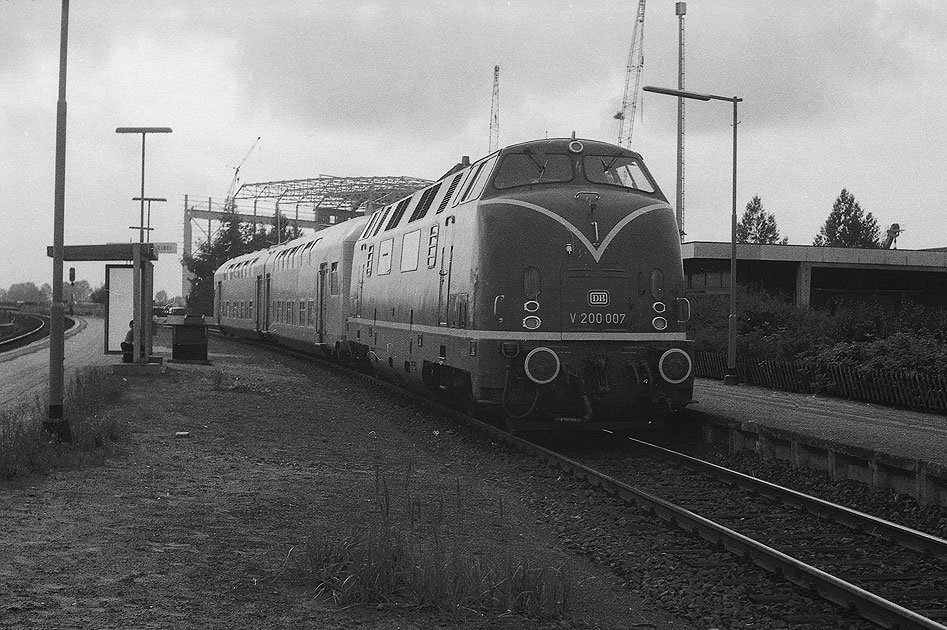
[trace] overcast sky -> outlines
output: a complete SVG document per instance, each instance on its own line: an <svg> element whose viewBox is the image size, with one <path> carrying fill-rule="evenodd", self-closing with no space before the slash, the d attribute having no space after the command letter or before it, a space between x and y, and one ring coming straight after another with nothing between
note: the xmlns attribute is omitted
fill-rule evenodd
<svg viewBox="0 0 947 630"><path fill-rule="evenodd" d="M70 12L67 94L66 244L88 244L136 240L140 186L140 136L115 134L118 126L168 126L173 134L148 136L146 155L146 196L169 199L152 207L153 241L178 241L179 256L163 256L156 267L156 289L181 294L180 263L184 197L224 199L238 162L261 137L239 172L242 183L307 177L398 175L435 179L466 154L475 159L487 153L494 65L500 65L500 145L537 138L570 136L617 141L616 121L636 7L635 0L544 1L540 0L381 0L265 0L73 0ZM738 210L757 193L791 243L810 245L843 187L885 227L896 221L905 229L897 244L902 250L946 246L947 198L947 3L937 0L766 0L689 0L686 21L686 88L740 98ZM60 17L59 0L0 0L0 288L18 282L51 283L53 265L44 253L52 235ZM685 239L728 241L731 197L732 108L727 102L690 102L687 106ZM634 143L673 204L676 166L676 99L645 93L634 127ZM677 21L673 0L650 0L646 14L643 84L677 87ZM104 283L104 264L74 265L94 287Z"/></svg>

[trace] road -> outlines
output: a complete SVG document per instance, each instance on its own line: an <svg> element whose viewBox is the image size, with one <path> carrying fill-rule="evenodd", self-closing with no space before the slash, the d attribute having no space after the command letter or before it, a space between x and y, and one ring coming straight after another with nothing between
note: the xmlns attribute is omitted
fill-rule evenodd
<svg viewBox="0 0 947 630"><path fill-rule="evenodd" d="M49 379L49 340L45 339L16 350L0 354L0 411L32 402L38 396L46 396ZM77 318L77 325L66 333L64 357L64 371L67 384L72 379L77 369L89 365L108 365L121 360L118 355L104 355L104 320L100 318Z"/></svg>

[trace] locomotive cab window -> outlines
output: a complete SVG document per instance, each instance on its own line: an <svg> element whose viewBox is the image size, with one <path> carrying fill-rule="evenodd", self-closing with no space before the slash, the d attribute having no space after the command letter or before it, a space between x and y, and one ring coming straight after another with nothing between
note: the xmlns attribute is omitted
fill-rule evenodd
<svg viewBox="0 0 947 630"><path fill-rule="evenodd" d="M592 183L598 183L624 187L648 193L656 193L656 188L650 177L646 174L638 160L631 156L618 154L614 156L592 155L586 155L583 160L583 167L587 180Z"/></svg>
<svg viewBox="0 0 947 630"><path fill-rule="evenodd" d="M527 147L522 153L511 153L506 155L501 162L493 181L493 186L498 189L504 189L529 185L569 182L573 179L572 161L568 155L544 153L531 150Z"/></svg>

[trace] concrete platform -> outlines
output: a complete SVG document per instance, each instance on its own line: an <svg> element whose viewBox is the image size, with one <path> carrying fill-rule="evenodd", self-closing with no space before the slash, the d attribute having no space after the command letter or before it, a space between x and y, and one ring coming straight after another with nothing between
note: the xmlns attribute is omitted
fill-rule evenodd
<svg viewBox="0 0 947 630"><path fill-rule="evenodd" d="M726 386L717 381L698 379L695 384L695 397L698 401L689 417L705 442L728 445L731 450L751 449L765 458L785 459L795 465L826 471L834 479L851 479L865 483L876 489L891 489L915 497L920 504L947 505L947 417L820 396L797 394L744 385Z"/></svg>

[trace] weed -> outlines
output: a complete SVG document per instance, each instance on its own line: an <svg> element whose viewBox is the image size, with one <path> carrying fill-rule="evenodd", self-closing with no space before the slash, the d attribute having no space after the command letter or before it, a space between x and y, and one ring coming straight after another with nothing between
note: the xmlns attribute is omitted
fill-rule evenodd
<svg viewBox="0 0 947 630"><path fill-rule="evenodd" d="M124 390L124 381L110 374L104 367L90 367L77 370L73 379L67 383L64 393L64 419L69 425L73 441L68 444L56 444L42 428L42 422L47 419L47 411L43 403L44 397L37 396L30 404L24 404L0 413L0 479L10 479L16 476L44 470L54 467L76 465L90 460L100 460L123 435L124 426L115 415L102 412L105 407L119 398Z"/></svg>
<svg viewBox="0 0 947 630"><path fill-rule="evenodd" d="M376 469L374 484L378 509L376 521L353 528L344 536L333 533L315 534L309 537L304 552L296 555L296 570L304 580L314 584L317 596L329 598L340 606L363 604L404 606L435 609L456 614L501 615L514 614L529 618L557 618L566 614L574 586L571 577L559 568L538 566L525 556L519 556L509 547L470 550L460 545L449 527L450 503L456 504L458 518L462 503L459 479L455 488L455 502L445 502L441 496L429 497L426 508L420 492L411 492L409 485L414 466L409 464L403 487L404 501L399 520L385 477Z"/></svg>

